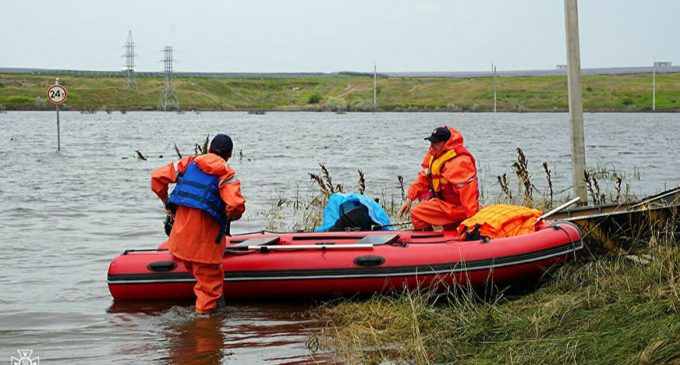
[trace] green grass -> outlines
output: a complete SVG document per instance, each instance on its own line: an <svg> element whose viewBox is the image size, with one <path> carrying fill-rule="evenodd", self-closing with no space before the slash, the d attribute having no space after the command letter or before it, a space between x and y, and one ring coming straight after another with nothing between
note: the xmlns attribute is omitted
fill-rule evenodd
<svg viewBox="0 0 680 365"><path fill-rule="evenodd" d="M528 364L577 363L600 364L680 364L680 250L677 239L670 235L658 239L654 247L643 249L653 258L649 264L639 264L621 257L608 257L571 263L554 272L541 288L528 294L511 296L495 295L483 300L473 291L463 289L452 295L438 297L428 293L408 293L393 297L376 297L366 301L347 301L328 305L318 313L329 322L321 338L326 347L335 350L341 359L349 363L379 363L386 361L424 364L434 363L489 364L507 363Z"/></svg>
<svg viewBox="0 0 680 365"><path fill-rule="evenodd" d="M310 349L317 350L319 343L324 350L333 352L340 362L354 364L406 363L426 364L435 363L488 364L508 363L527 364L680 364L680 241L677 234L680 223L676 214L666 221L660 216L649 215L650 220L627 221L629 230L611 233L618 237L619 251L638 256L584 256L561 267L553 268L539 281L515 289L499 288L493 293L484 293L466 288L451 288L450 293L436 294L426 290L400 293L396 295L328 302L311 314L325 322L320 334L309 339ZM309 229L319 224L331 173L326 176L323 165L318 177L321 193L310 199L300 198L296 192L294 200L279 199L268 213L269 229L282 229L286 219L296 217L293 229ZM590 172L597 178L612 202L616 201L603 182L618 175L616 171L601 168ZM589 252L603 252L595 237L588 237ZM541 192L535 192L533 204L543 205ZM384 195L381 200L392 217L394 212ZM336 181L351 190L355 184L350 181Z"/></svg>
<svg viewBox="0 0 680 365"><path fill-rule="evenodd" d="M553 268L539 281L527 283L521 288L497 288L494 292L484 293L466 288L451 288L449 293L437 294L423 290L369 298L346 299L330 302L313 311L311 315L326 323L319 334L308 339L308 347L313 351L320 349L334 353L341 363L359 364L404 363L428 364L432 363L491 364L505 363L536 364L586 363L591 364L680 364L680 242L677 231L680 226L676 212L665 222L663 213L637 219L598 221L597 226L608 238L617 239L615 250L605 256L584 256L561 267ZM278 197L266 215L269 230L309 230L321 223L322 212L331 185L341 184L349 192L362 183L332 179L331 172L322 166L312 175L321 192L312 196ZM615 170L602 167L589 170L592 179L597 178L608 203L637 200L626 193L619 194L609 183L622 174ZM514 203L531 203L534 207L546 209L562 200L546 201L547 192L535 191L532 199L522 192L515 194ZM607 252L591 226L586 230L588 253ZM392 218L401 203L397 192L397 203L393 206L389 192L380 196L380 201ZM522 189L521 176L510 183ZM638 256L612 256L621 252ZM286 226L287 220L294 220L294 226Z"/></svg>
<svg viewBox="0 0 680 365"><path fill-rule="evenodd" d="M213 78L181 77L174 80L182 110L235 110L256 109L279 110L341 110L372 111L373 81L370 76L334 75L293 78ZM440 78L379 78L378 83L378 102L380 111L489 111L493 108L491 78L448 79ZM85 110L157 110L163 82L161 78L139 77L137 90L128 91L126 78L118 77L61 75L60 80L69 88L69 98L64 109ZM611 75L583 76L584 107L586 111L651 111L651 76L641 75ZM514 112L567 111L566 77L562 76L543 76L539 77L503 77L498 79L498 110ZM53 82L56 75L0 74L0 103L6 110L37 110L50 108L45 97L47 87ZM680 111L680 73L657 75L657 111Z"/></svg>

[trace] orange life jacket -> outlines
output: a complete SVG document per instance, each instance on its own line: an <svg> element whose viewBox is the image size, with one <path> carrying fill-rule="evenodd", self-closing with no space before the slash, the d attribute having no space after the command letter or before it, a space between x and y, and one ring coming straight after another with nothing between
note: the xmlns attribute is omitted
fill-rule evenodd
<svg viewBox="0 0 680 365"><path fill-rule="evenodd" d="M479 235L490 238L510 237L530 233L535 231L535 225L542 212L538 210L520 206L500 204L496 204L485 207L473 216L461 222L457 229L459 234L463 236L467 233L471 233L477 228Z"/></svg>

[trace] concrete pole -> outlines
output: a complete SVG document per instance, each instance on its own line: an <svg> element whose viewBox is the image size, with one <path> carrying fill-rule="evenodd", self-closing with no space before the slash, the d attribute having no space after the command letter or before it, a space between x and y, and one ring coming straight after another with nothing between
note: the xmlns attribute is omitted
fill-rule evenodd
<svg viewBox="0 0 680 365"><path fill-rule="evenodd" d="M584 126L581 81L580 48L578 19L577 0L565 0L565 17L568 72L568 84L569 114L571 125L571 132L572 142L571 146L572 160L572 176L574 189L576 196L580 198L582 204L587 204L587 195L584 172L586 164L585 161Z"/></svg>
<svg viewBox="0 0 680 365"><path fill-rule="evenodd" d="M656 63L654 63L653 68L653 82L652 105L652 111L655 111L656 109Z"/></svg>

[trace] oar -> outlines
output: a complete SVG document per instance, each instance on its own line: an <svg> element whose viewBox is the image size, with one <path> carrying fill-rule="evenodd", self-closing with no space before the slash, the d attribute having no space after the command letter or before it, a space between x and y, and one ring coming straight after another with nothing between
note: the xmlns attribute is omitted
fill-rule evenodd
<svg viewBox="0 0 680 365"><path fill-rule="evenodd" d="M231 251L261 251L259 252L278 251L303 250L339 250L362 249L373 249L375 245L371 244L320 244L316 245L254 245L230 247L228 245L225 251L233 250Z"/></svg>
<svg viewBox="0 0 680 365"><path fill-rule="evenodd" d="M557 213L564 209L577 203L581 200L577 197L565 203L538 217L536 224Z"/></svg>
<svg viewBox="0 0 680 365"><path fill-rule="evenodd" d="M371 230L387 228L388 227L393 227L404 226L412 224L411 220L406 222L402 222L389 224L383 225L371 225Z"/></svg>

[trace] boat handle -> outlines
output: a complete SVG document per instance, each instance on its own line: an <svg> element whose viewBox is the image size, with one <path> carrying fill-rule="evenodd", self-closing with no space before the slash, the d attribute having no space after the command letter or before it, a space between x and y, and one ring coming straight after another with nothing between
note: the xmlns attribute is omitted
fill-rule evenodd
<svg viewBox="0 0 680 365"><path fill-rule="evenodd" d="M358 266L365 266L367 267L378 266L382 265L385 261L385 258L381 256L371 255L367 255L363 256L359 256L354 259L354 264Z"/></svg>
<svg viewBox="0 0 680 365"><path fill-rule="evenodd" d="M153 262L147 265L147 269L150 271L159 272L166 272L171 271L176 268L177 264L173 261L156 261L158 262Z"/></svg>

